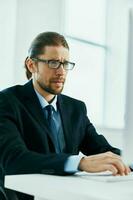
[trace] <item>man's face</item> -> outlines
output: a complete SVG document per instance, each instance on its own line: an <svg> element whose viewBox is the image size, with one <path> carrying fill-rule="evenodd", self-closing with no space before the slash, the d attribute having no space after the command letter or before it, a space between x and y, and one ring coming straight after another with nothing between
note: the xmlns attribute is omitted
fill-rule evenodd
<svg viewBox="0 0 133 200"><path fill-rule="evenodd" d="M58 69L55 69L49 68L48 64L40 62L35 63L36 71L33 75L33 81L38 85L40 89L51 94L58 94L62 92L64 85L67 73L66 69L65 71L62 64ZM45 49L45 53L37 57L40 59L47 60L57 60L61 62L68 61L69 61L69 53L68 49L62 46L46 46Z"/></svg>

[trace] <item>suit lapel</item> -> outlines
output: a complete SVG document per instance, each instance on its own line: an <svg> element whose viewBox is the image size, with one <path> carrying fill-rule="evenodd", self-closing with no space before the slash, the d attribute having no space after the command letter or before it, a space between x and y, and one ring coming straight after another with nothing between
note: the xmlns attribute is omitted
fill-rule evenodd
<svg viewBox="0 0 133 200"><path fill-rule="evenodd" d="M72 119L70 119L70 115L71 117L70 112L71 112L70 107L69 108L67 103L69 102L66 102L62 95L58 95L58 99L57 104L60 114L62 122L63 127L64 135L66 146L66 151L67 153L71 153L72 152L73 142L72 133L71 126L72 128L71 123Z"/></svg>
<svg viewBox="0 0 133 200"><path fill-rule="evenodd" d="M32 82L33 81L29 81L28 83L23 86L23 102L26 107L27 111L28 109L29 111L35 119L40 125L42 127L42 131L45 131L51 139L52 141L52 136L51 136L49 128L45 117L41 106L37 96L34 90Z"/></svg>
<svg viewBox="0 0 133 200"><path fill-rule="evenodd" d="M41 128L42 126L42 131L45 131L48 136L50 137L53 144L54 146L54 143L53 143L49 128L45 119L44 114L37 96L34 90L33 86L32 81L30 81L24 85L21 93L19 97L22 97L22 101L26 108L32 115L35 119L40 125ZM66 147L66 152L68 153L72 153L73 143L72 127L71 123L72 119L70 119L71 114L72 110L68 105L68 101L62 96L64 95L58 95L57 101L57 105L61 116L62 123L64 134L65 141Z"/></svg>

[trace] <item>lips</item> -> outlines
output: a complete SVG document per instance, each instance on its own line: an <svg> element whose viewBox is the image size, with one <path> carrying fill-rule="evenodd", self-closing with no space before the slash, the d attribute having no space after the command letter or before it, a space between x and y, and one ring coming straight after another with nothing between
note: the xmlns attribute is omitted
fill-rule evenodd
<svg viewBox="0 0 133 200"><path fill-rule="evenodd" d="M55 83L65 83L62 81L52 81Z"/></svg>
<svg viewBox="0 0 133 200"><path fill-rule="evenodd" d="M55 83L60 83L64 84L65 80L63 79L54 79L50 82Z"/></svg>

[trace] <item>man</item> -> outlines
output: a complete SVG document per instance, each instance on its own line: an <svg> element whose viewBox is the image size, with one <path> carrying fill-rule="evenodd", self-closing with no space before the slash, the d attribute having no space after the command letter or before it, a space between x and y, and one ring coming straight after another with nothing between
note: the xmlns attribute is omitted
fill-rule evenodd
<svg viewBox="0 0 133 200"><path fill-rule="evenodd" d="M111 146L102 135L98 135L94 127L91 123L86 115L86 108L84 103L70 97L61 94L69 70L72 70L75 64L69 60L69 47L64 37L58 33L52 32L45 32L38 35L33 41L29 49L28 57L26 59L25 64L26 72L29 82L22 86L20 85L14 86L5 90L0 92L0 161L5 172L5 174L16 174L39 173L55 174L59 175L68 174L73 174L78 170L82 170L88 172L97 172L109 170L114 174L127 175L130 171L129 167L124 164L119 156L120 152L119 150ZM82 151L82 155L78 153Z"/></svg>

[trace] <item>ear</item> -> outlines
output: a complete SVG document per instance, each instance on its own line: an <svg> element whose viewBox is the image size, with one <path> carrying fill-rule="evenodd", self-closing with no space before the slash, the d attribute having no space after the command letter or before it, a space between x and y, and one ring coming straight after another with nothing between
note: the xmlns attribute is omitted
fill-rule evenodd
<svg viewBox="0 0 133 200"><path fill-rule="evenodd" d="M28 57L25 62L26 65L28 69L31 73L35 73L37 69L36 63L30 58Z"/></svg>

